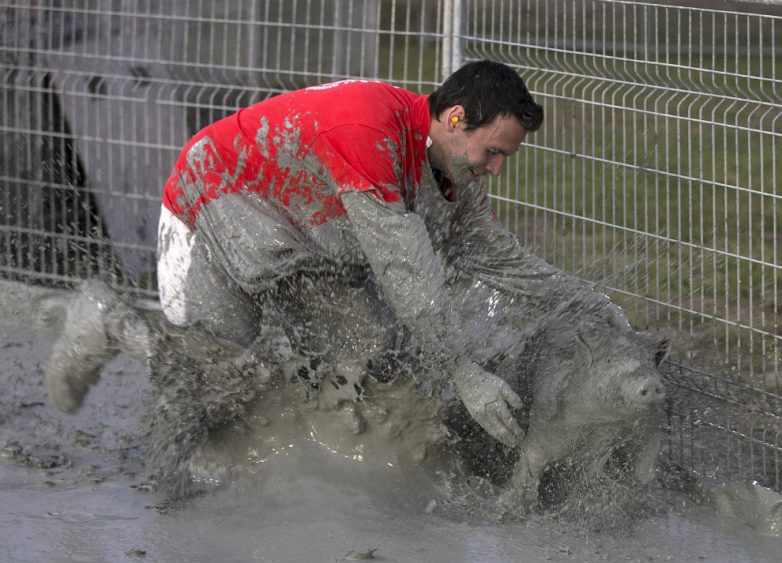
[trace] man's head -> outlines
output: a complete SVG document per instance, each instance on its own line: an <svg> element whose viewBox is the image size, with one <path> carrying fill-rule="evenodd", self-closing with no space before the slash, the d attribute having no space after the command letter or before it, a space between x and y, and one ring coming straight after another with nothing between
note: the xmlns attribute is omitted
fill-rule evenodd
<svg viewBox="0 0 782 563"><path fill-rule="evenodd" d="M477 177L489 173L498 175L505 157L515 152L528 132L539 128L543 119L543 110L532 98L523 81L515 71L503 64L489 61L479 61L466 64L450 76L429 98L429 111L431 116L430 137L433 142L429 152L430 161L433 167L438 169L458 188L465 186Z"/></svg>

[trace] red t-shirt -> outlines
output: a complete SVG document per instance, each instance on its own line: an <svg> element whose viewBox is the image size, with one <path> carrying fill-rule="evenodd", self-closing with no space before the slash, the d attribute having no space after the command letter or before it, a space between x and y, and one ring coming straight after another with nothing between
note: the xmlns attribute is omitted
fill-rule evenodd
<svg viewBox="0 0 782 563"><path fill-rule="evenodd" d="M316 226L345 214L338 195L346 191L368 191L400 212L410 211L421 179L421 168L427 163L426 144L430 121L426 97L377 81L349 80L304 89L280 95L248 107L203 129L184 147L164 188L163 205L192 227L201 207L227 193L249 190L257 193L286 214L295 226Z"/></svg>

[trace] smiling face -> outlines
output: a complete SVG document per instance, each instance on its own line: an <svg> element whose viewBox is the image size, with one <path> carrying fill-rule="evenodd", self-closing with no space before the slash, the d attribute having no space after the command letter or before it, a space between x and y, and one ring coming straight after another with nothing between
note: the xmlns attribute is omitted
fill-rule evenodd
<svg viewBox="0 0 782 563"><path fill-rule="evenodd" d="M464 112L462 106L455 106L442 114L438 120L432 120L430 131L432 142L429 152L429 157L432 167L438 169L453 183L457 190L464 187L479 177L488 174L499 175L505 158L516 152L527 133L514 116L499 116L487 125L468 131L463 120Z"/></svg>

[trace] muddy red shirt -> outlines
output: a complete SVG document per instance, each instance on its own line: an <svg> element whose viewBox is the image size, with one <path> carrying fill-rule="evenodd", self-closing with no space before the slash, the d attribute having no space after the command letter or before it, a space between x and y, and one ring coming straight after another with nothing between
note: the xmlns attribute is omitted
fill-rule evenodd
<svg viewBox="0 0 782 563"><path fill-rule="evenodd" d="M203 129L184 148L164 188L163 203L171 212L192 227L201 208L224 194L247 190L255 192L284 213L295 226L312 228L344 215L345 211L337 196L346 191L369 191L385 203L403 213L411 209L421 178L422 167L427 163L426 144L430 121L426 97L381 82L351 80L312 87L280 95L248 107Z"/></svg>

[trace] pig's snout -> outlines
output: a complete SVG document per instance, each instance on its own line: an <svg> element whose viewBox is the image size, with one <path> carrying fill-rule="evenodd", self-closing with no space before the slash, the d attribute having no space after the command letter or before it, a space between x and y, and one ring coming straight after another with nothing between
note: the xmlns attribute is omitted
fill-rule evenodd
<svg viewBox="0 0 782 563"><path fill-rule="evenodd" d="M664 388L660 380L654 377L649 377L627 382L624 386L625 398L631 403L642 405L654 404L663 400L665 395Z"/></svg>

